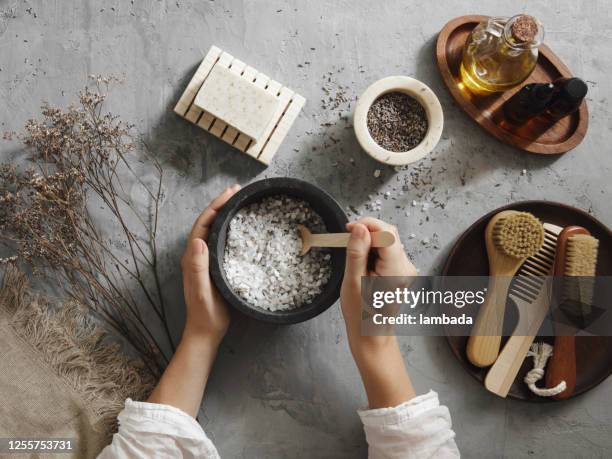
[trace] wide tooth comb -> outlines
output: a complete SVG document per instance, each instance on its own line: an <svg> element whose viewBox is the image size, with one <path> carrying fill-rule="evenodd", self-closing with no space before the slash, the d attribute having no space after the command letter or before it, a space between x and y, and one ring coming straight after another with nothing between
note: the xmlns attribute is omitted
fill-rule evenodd
<svg viewBox="0 0 612 459"><path fill-rule="evenodd" d="M550 304L551 285L544 276L550 276L553 268L557 239L562 230L559 226L544 223L545 236L544 244L538 253L526 260L518 272L511 286L509 295L513 298L519 311L519 321L514 333L520 333L509 338L497 359L485 377L485 386L489 391L502 397L506 397L512 385L530 347L533 342L538 331L549 310Z"/></svg>
<svg viewBox="0 0 612 459"><path fill-rule="evenodd" d="M531 257L527 258L519 270L511 286L509 294L512 296L516 296L530 303L534 301L542 287L546 276L550 276L555 259L556 245L558 235L563 228L550 224L546 223L543 225L545 230L544 242L540 250L536 254Z"/></svg>

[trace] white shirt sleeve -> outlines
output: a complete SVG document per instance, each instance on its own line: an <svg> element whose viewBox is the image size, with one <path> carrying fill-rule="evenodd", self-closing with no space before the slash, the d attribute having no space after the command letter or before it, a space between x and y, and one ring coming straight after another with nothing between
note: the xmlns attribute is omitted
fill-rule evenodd
<svg viewBox="0 0 612 459"><path fill-rule="evenodd" d="M369 447L369 459L442 458L457 458L461 456L454 440L455 434L453 430L449 411L446 406L441 406L436 392L430 391L429 393L416 397L396 407L367 410L359 411Z"/></svg>
<svg viewBox="0 0 612 459"><path fill-rule="evenodd" d="M168 458L192 458L219 459L219 455L216 449L196 420L178 408L166 405L142 402L137 402L127 399L124 408L118 416L119 426L118 432L113 436L112 443L101 452L97 459L128 459L141 458L145 459Z"/></svg>

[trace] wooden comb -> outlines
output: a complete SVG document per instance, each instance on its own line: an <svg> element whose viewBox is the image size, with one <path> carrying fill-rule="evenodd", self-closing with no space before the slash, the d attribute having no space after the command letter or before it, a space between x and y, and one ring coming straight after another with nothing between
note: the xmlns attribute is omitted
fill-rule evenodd
<svg viewBox="0 0 612 459"><path fill-rule="evenodd" d="M514 300L519 312L519 317L516 330L521 335L514 335L509 338L497 359L485 377L485 387L490 391L502 397L506 397L512 385L530 347L534 340L541 325L549 311L552 288L550 280L545 277L551 275L554 267L557 237L562 231L561 227L544 223L545 239L543 246L534 256L528 258L520 269L510 288L509 296Z"/></svg>

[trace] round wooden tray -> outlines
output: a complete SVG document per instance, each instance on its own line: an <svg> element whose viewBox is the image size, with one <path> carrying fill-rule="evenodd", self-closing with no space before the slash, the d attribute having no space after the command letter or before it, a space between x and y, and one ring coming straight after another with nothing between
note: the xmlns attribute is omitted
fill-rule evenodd
<svg viewBox="0 0 612 459"><path fill-rule="evenodd" d="M550 82L562 77L573 76L563 62L545 45L540 45L537 66L527 80L518 88L487 96L475 96L468 89L463 87L459 74L463 47L473 28L488 17L479 15L469 15L456 18L447 23L438 35L436 50L436 55L439 69L446 85L459 106L476 122L485 130L503 142L529 152L541 154L560 154L575 148L585 136L588 126L588 113L586 101L582 103L578 111L556 122L539 118L535 118L520 126L511 124L503 117L502 104L524 85L533 82Z"/></svg>
<svg viewBox="0 0 612 459"><path fill-rule="evenodd" d="M578 209L562 204L545 201L525 201L502 207L486 214L464 232L452 249L442 272L442 276L488 276L488 262L484 239L484 233L486 225L492 216L501 211L509 209L531 212L542 221L562 226L579 225L589 230L600 242L597 274L603 276L612 276L612 233L607 227L590 215ZM612 337L576 337L577 382L573 397L590 390L612 374ZM532 359L528 359L523 364L509 392L508 397L533 402L541 402L560 401L550 397L540 397L530 392L523 380L524 376L533 366ZM469 373L484 384L484 379L488 370L474 366L468 360L465 351L468 337L446 336L453 353ZM554 337L536 338L552 344Z"/></svg>

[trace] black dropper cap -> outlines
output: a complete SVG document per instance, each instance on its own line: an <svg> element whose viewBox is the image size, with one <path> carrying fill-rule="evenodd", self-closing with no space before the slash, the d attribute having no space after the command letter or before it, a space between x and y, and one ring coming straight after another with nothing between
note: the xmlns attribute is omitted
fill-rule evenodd
<svg viewBox="0 0 612 459"><path fill-rule="evenodd" d="M581 101L587 95L588 87L584 81L579 78L574 78L567 79L563 84L560 89L560 94L567 102L572 103L577 103Z"/></svg>
<svg viewBox="0 0 612 459"><path fill-rule="evenodd" d="M573 77L569 78L562 78L554 82L555 88L555 93L546 112L554 119L559 119L574 112L578 109L587 93L588 88L585 82L579 78Z"/></svg>

